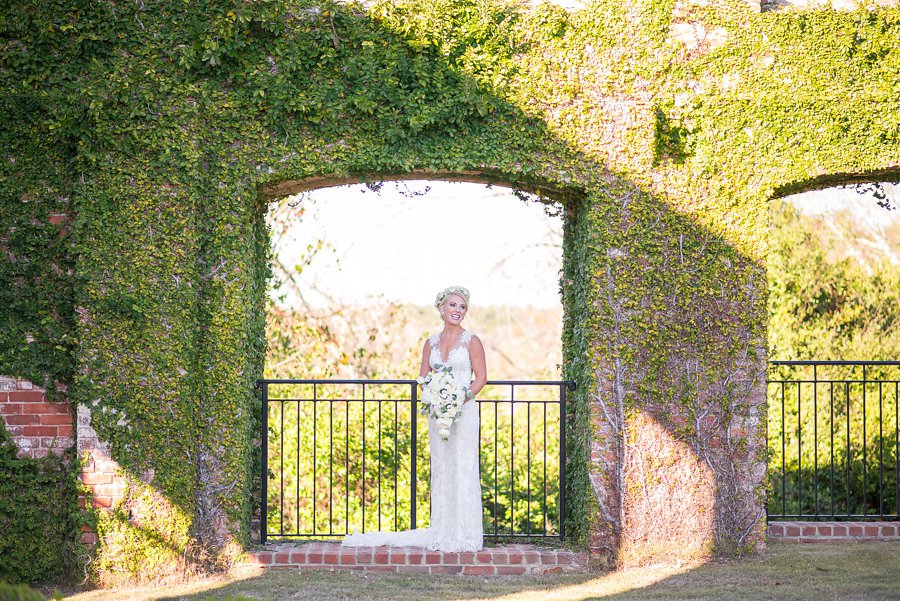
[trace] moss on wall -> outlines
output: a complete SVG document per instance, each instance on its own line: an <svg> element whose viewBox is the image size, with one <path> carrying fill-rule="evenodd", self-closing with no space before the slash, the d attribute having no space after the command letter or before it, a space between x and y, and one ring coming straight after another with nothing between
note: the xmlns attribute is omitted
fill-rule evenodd
<svg viewBox="0 0 900 601"><path fill-rule="evenodd" d="M568 527L571 535L614 562L626 524L638 523L624 500L636 475L625 469L640 440L628 428L652 418L676 442L710 466L717 486L710 505L697 508L715 515L708 547L734 552L760 541L762 480L767 200L774 194L816 181L893 174L900 136L898 9L756 14L738 0L699 4L599 1L578 12L477 0L376 3L372 6L281 0L130 3L10 2L2 9L3 160L0 199L6 247L17 257L27 248L28 263L0 256L2 274L25 279L19 292L2 289L3 299L18 303L34 289L33 300L0 313L11 326L0 335L2 368L15 376L70 381L72 399L91 407L94 426L130 477L162 495L174 507L168 533L195 541L186 547L200 565L248 543L251 471L257 404L252 382L261 373L267 241L263 220L267 195L293 181L298 189L341 179L377 179L417 172L438 178L449 173L541 191L564 204L567 212L563 281L565 373L580 385L570 407ZM719 35L720 44L678 42L678 24ZM67 211L75 229L59 240L45 216ZM629 530L623 534L639 544L645 534ZM132 545L152 544L139 531Z"/></svg>

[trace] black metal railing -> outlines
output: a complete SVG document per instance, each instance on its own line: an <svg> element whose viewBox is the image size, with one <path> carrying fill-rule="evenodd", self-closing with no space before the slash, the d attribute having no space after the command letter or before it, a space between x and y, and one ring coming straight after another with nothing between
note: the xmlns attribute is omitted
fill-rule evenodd
<svg viewBox="0 0 900 601"><path fill-rule="evenodd" d="M900 398L900 361L772 361L768 385L768 431L770 492L767 509L769 519L835 520L900 520Z"/></svg>
<svg viewBox="0 0 900 601"><path fill-rule="evenodd" d="M261 543L270 538L337 538L353 531L400 530L425 526L430 512L430 466L426 418L418 414L418 390L415 380L260 380L263 413L262 464ZM480 421L480 462L485 528L487 538L564 538L566 394L575 384L567 381L490 381L477 398Z"/></svg>

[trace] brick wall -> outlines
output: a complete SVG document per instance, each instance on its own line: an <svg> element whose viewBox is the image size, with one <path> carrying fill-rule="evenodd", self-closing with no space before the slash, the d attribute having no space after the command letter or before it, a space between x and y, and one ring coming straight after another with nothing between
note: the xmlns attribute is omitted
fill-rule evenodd
<svg viewBox="0 0 900 601"><path fill-rule="evenodd" d="M91 413L89 408L80 404L77 409L77 452L82 459L81 482L92 492L91 499L92 507L109 511L125 494L126 484L118 463L112 458L109 446L99 439L91 424ZM87 544L97 544L97 534L84 526L80 542ZM78 500L83 507L86 503L85 497Z"/></svg>
<svg viewBox="0 0 900 601"><path fill-rule="evenodd" d="M50 453L60 454L74 445L73 421L69 401L64 398L54 401L49 401L44 390L25 380L0 376L0 416L19 450L19 455L34 458L46 457Z"/></svg>
<svg viewBox="0 0 900 601"><path fill-rule="evenodd" d="M126 486L118 465L112 458L108 447L98 439L92 426L89 408L78 406L76 431L71 405L65 397L52 401L48 400L45 391L28 381L0 375L0 416L18 449L20 457L41 458L51 453L60 454L77 443L76 449L83 462L80 477L81 481L90 491L91 504L95 508L109 510L123 497ZM83 543L92 544L97 542L96 534L85 527L81 539ZM86 497L80 497L79 502L83 507L87 502Z"/></svg>
<svg viewBox="0 0 900 601"><path fill-rule="evenodd" d="M513 544L500 547L487 547L478 552L458 553L433 551L412 547L374 547L344 548L339 543L311 542L304 544L282 543L267 545L265 550L248 553L248 564L264 567L340 570L353 570L373 572L413 573L428 574L503 575L545 574L564 572L580 572L588 569L588 555L565 549L543 549L528 545Z"/></svg>
<svg viewBox="0 0 900 601"><path fill-rule="evenodd" d="M768 527L768 538L790 542L836 542L874 540L900 540L900 522L873 521L869 522L819 522L797 521L786 521L782 522L769 522Z"/></svg>

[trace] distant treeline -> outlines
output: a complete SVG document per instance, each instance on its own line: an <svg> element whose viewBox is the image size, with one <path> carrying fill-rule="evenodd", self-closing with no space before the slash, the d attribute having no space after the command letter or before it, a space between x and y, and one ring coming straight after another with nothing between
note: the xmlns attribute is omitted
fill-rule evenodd
<svg viewBox="0 0 900 601"><path fill-rule="evenodd" d="M813 385L814 373L812 367L780 367L772 371L772 378L788 383L769 386L768 437L769 441L770 513L793 515L898 513L898 505L898 446L898 367L867 367L864 384L862 367L817 367L814 377L821 383ZM897 360L900 347L900 267L886 253L880 261L871 261L872 253L855 252L854 245L865 245L860 232L847 227L847 216L803 216L788 202L773 203L768 267L770 324L769 329L770 359L788 360ZM864 263L852 257L868 256Z"/></svg>

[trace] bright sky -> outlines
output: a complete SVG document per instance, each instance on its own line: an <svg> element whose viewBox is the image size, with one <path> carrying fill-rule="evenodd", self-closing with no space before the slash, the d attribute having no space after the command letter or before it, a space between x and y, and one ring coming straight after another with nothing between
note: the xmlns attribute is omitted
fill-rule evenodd
<svg viewBox="0 0 900 601"><path fill-rule="evenodd" d="M562 217L547 217L542 203L521 201L507 188L468 183L442 182L387 182L377 194L361 185L326 188L305 194L301 202L306 212L286 237L281 254L285 263L298 263L308 243L322 238L328 247L299 275L308 303L325 306L325 297L312 291L317 288L340 301L354 303L382 295L386 300L431 305L436 293L451 284L469 287L472 304L551 307L560 305L558 285L561 257Z"/></svg>
<svg viewBox="0 0 900 601"><path fill-rule="evenodd" d="M794 204L801 212L811 215L817 215L831 213L843 210L849 210L857 221L870 227L900 219L900 210L886 210L878 205L872 194L861 194L852 188L835 188L812 191L784 197ZM900 200L900 185L888 183L883 183L883 188L892 206L896 206Z"/></svg>
<svg viewBox="0 0 900 601"><path fill-rule="evenodd" d="M549 217L541 203L521 201L507 188L469 183L443 182L387 182L378 193L360 185L325 188L297 197L307 213L290 229L279 250L284 264L299 263L308 244L324 239L326 247L298 277L308 303L322 307L329 305L328 296L342 303L357 304L375 298L429 306L436 292L451 284L469 287L473 304L548 307L559 306L558 278L561 265L562 217ZM888 212L850 189L830 189L788 197L802 211L815 214L850 207L858 220L880 222L898 217L899 211ZM900 190L887 185L888 194L895 200Z"/></svg>

